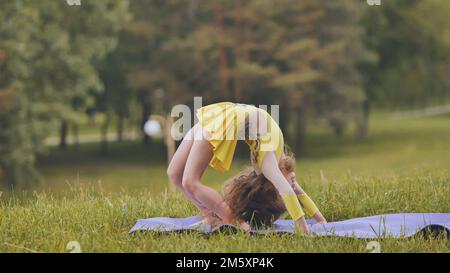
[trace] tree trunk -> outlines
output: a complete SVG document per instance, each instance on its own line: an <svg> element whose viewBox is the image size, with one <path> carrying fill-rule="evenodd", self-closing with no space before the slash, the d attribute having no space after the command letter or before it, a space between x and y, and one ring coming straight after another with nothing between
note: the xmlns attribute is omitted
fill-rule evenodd
<svg viewBox="0 0 450 273"><path fill-rule="evenodd" d="M223 27L223 9L222 5L218 2L215 6L214 11L214 17L218 35L219 35L219 71L221 83L222 95L222 99L229 98L229 88L228 63L227 58L226 51L224 46L225 38Z"/></svg>
<svg viewBox="0 0 450 273"><path fill-rule="evenodd" d="M305 144L306 122L306 112L303 106L298 106L295 113L295 122L296 132L294 142L294 150L297 155L301 155L305 153Z"/></svg>
<svg viewBox="0 0 450 273"><path fill-rule="evenodd" d="M240 12L241 6L241 2L240 0L236 0L234 1L235 5L235 42L234 49L235 67L234 90L234 101L239 102L242 100L241 93L241 77L239 71L239 64L241 57L242 53L241 52L241 16Z"/></svg>
<svg viewBox="0 0 450 273"><path fill-rule="evenodd" d="M367 100L363 103L362 108L362 110L361 117L357 120L356 137L357 140L362 140L366 139L368 135L369 125L370 108L370 104L369 100Z"/></svg>
<svg viewBox="0 0 450 273"><path fill-rule="evenodd" d="M146 102L142 102L142 111L141 122L141 126L140 130L143 131L144 126L148 119L151 113L151 106L150 104ZM143 133L143 143L146 145L151 144L151 140L149 136L147 134Z"/></svg>
<svg viewBox="0 0 450 273"><path fill-rule="evenodd" d="M96 126L95 121L95 114L92 112L88 114L88 123L89 127L93 127Z"/></svg>
<svg viewBox="0 0 450 273"><path fill-rule="evenodd" d="M346 121L341 117L332 117L329 122L331 127L334 132L334 133L338 138L342 137L346 128Z"/></svg>
<svg viewBox="0 0 450 273"><path fill-rule="evenodd" d="M242 0L234 0L235 8L235 18L234 16L235 24L235 43L233 53L234 51L235 65L234 90L234 95L235 101L242 101L244 98L243 91L243 83L242 78L239 71L239 65L240 61L250 61L249 52L245 44L248 40L250 33L251 26L248 19L243 20L241 12L242 8Z"/></svg>
<svg viewBox="0 0 450 273"><path fill-rule="evenodd" d="M122 114L119 114L118 116L117 133L117 140L118 142L122 142L123 140L123 136L124 122L124 118Z"/></svg>
<svg viewBox="0 0 450 273"><path fill-rule="evenodd" d="M342 136L344 132L344 126L343 126L340 124L335 124L334 126L334 130L335 134L338 138L342 137Z"/></svg>
<svg viewBox="0 0 450 273"><path fill-rule="evenodd" d="M101 152L104 154L108 153L108 137L107 139L108 130L111 118L111 114L110 113L106 113L105 121L103 123L101 127Z"/></svg>
<svg viewBox="0 0 450 273"><path fill-rule="evenodd" d="M61 122L60 133L60 140L59 147L60 149L64 149L67 148L67 139L68 127L68 123L66 120L62 120Z"/></svg>
<svg viewBox="0 0 450 273"><path fill-rule="evenodd" d="M189 13L189 19L192 20L193 20L198 8L198 0L190 0L189 3L188 9Z"/></svg>
<svg viewBox="0 0 450 273"><path fill-rule="evenodd" d="M282 131L290 142L294 140L295 139L291 138L291 133L290 135L288 125L290 120L291 115L291 111L284 111L281 109L280 108L279 117L279 126ZM284 105L287 105L285 102ZM279 107L282 108L282 106Z"/></svg>
<svg viewBox="0 0 450 273"><path fill-rule="evenodd" d="M76 122L73 126L74 134L74 139L75 149L78 151L80 147L79 136L79 126Z"/></svg>

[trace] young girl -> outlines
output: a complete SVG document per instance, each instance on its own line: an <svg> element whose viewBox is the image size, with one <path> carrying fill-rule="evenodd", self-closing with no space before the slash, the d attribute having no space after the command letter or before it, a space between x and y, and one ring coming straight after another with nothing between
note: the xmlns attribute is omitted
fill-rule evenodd
<svg viewBox="0 0 450 273"><path fill-rule="evenodd" d="M286 210L295 222L297 228L303 233L309 232L304 216L302 205L308 214L320 223L326 221L313 202L299 186L295 179L295 174L293 169L294 161L291 156L284 153L284 144L283 135L277 124L267 112L254 106L227 102L222 102L200 108L197 113L199 121L187 134L182 141L169 165L167 172L170 179L182 192L202 213L206 220L211 223L217 217L222 223L239 225L246 230L251 229L247 222L255 225L264 224L270 224ZM208 165L217 170L223 172L230 169L238 139L245 140L250 149L253 169L237 176L226 186L224 197L211 188L201 184L201 178Z"/></svg>

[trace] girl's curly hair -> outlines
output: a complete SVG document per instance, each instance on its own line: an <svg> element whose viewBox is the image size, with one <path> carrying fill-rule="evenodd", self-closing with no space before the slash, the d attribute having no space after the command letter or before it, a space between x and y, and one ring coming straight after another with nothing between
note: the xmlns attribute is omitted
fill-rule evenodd
<svg viewBox="0 0 450 273"><path fill-rule="evenodd" d="M236 176L227 182L223 190L224 199L230 208L234 219L246 221L253 226L269 226L283 214L286 210L282 199L277 190L270 181L261 174L257 174L251 167ZM295 161L290 153L280 160L279 166L281 171L285 173L294 171Z"/></svg>

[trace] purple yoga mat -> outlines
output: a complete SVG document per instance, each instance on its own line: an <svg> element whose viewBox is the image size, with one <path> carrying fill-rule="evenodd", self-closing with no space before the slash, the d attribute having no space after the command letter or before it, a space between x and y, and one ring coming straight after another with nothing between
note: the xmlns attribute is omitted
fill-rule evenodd
<svg viewBox="0 0 450 273"><path fill-rule="evenodd" d="M308 220L312 233L318 236L332 236L362 238L370 239L375 238L392 237L397 238L406 237L410 237L427 228L447 230L448 235L450 230L450 213L404 213L400 214L388 214L358 218L324 224L314 225L314 220ZM202 218L198 216L183 218L172 218L160 217L138 220L129 233L140 231L147 231L170 232L193 230L204 233L208 233L215 232L229 226L225 225L213 229L209 224L199 223ZM277 220L270 229L251 230L255 233L263 234L267 233L295 233L294 225L292 220Z"/></svg>

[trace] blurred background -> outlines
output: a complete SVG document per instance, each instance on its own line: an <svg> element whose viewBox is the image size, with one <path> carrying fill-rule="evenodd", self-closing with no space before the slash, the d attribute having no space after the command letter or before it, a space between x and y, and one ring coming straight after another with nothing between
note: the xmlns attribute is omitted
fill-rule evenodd
<svg viewBox="0 0 450 273"><path fill-rule="evenodd" d="M450 141L450 0L382 0L380 5L369 5L366 0L321 1L313 0L81 0L78 6L76 1L54 0L15 0L0 2L0 186L5 195L12 189L59 191L78 183L94 184L109 191L140 191L144 189L157 193L164 191L168 184L166 175L167 155L162 131L149 136L142 130L150 115L167 116L174 105L185 104L193 107L193 96L202 96L203 105L221 101L230 101L260 105L280 105L280 125L285 133L286 141L297 155L299 176L320 181L337 179L349 173L376 177L448 170ZM244 143L240 147L232 171L223 175L209 171L205 175L206 184L219 185L248 163L248 152Z"/></svg>

